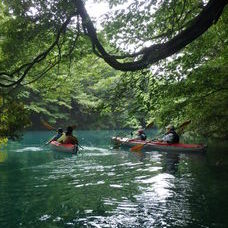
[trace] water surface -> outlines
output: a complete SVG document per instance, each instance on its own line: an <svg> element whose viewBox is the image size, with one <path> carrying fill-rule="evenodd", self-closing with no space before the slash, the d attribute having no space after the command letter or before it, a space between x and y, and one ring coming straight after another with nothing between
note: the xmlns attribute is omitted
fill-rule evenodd
<svg viewBox="0 0 228 228"><path fill-rule="evenodd" d="M228 167L227 144L210 144L206 154L192 154L157 152L134 153L124 150L113 150L109 138L117 133L113 131L78 131L77 135L84 149L80 150L78 155L67 154L51 151L49 147L43 145L52 134L49 132L27 132L22 142L10 142L6 148L2 148L0 154L0 227L224 227L228 227L228 199L227 195L228 189Z"/></svg>

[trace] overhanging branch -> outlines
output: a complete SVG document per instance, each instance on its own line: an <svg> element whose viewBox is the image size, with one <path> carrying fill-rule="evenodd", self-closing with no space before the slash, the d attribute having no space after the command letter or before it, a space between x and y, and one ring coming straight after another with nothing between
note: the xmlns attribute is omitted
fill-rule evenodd
<svg viewBox="0 0 228 228"><path fill-rule="evenodd" d="M76 5L83 22L83 26L86 28L87 34L90 38L94 48L99 54L109 65L118 70L125 71L135 71L146 68L150 65L175 53L179 51L200 36L211 26L218 20L221 15L224 8L228 2L228 0L210 0L208 3L198 16L193 19L189 27L182 31L177 35L170 40L164 43L153 45L138 52L137 53L125 55L122 59L126 59L126 60L130 57L137 57L136 60L126 62L122 63L116 60L121 56L116 57L107 53L97 37L96 31L90 18L85 8L82 0L77 0Z"/></svg>
<svg viewBox="0 0 228 228"><path fill-rule="evenodd" d="M58 32L56 37L54 41L49 47L49 48L44 51L37 56L29 63L27 63L18 68L11 73L4 72L0 72L0 77L7 77L12 79L13 78L15 74L21 75L18 79L12 82L12 80L11 79L11 83L0 83L0 87L4 87L7 88L19 85L24 79L32 68L37 64L44 60L47 56L57 45L58 48L60 38L62 33L65 33L67 26L70 22L71 21L71 17L69 17L62 25ZM20 72L23 71L22 73Z"/></svg>
<svg viewBox="0 0 228 228"><path fill-rule="evenodd" d="M75 4L75 13L68 18L61 26L56 36L54 41L49 48L37 56L30 62L20 66L12 72L0 72L0 80L1 78L0 87L8 88L20 85L23 80L34 67L45 59L55 47L59 47L59 56L61 53L59 42L61 35L64 34L73 16L80 16L82 20L82 26L84 33L90 37L94 53L105 60L110 66L118 70L125 71L135 71L147 68L152 64L173 54L179 51L201 35L218 20L221 15L224 8L228 2L228 0L210 0L206 6L202 10L200 14L192 20L189 26L185 29L179 32L179 34L175 36L168 41L163 43L153 45L147 48L144 48L137 52L132 54L114 55L108 53L98 39L96 31L84 5L83 0L74 0ZM76 43L77 39L76 38L69 55L71 55ZM17 79L13 78L17 75Z"/></svg>

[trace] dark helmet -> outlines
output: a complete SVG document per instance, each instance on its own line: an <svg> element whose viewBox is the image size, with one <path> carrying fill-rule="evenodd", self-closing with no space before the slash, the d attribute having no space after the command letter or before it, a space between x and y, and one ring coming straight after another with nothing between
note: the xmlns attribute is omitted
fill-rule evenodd
<svg viewBox="0 0 228 228"><path fill-rule="evenodd" d="M59 133L63 133L63 129L62 128L58 128L57 132Z"/></svg>
<svg viewBox="0 0 228 228"><path fill-rule="evenodd" d="M67 132L70 133L74 132L73 131L73 128L70 126L67 127Z"/></svg>

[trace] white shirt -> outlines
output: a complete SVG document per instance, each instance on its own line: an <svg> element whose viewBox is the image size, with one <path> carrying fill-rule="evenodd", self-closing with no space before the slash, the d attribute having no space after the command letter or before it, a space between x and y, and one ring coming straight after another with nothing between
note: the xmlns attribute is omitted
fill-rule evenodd
<svg viewBox="0 0 228 228"><path fill-rule="evenodd" d="M173 133L170 133L166 135L162 138L163 141L168 142L172 142L174 138L174 137Z"/></svg>

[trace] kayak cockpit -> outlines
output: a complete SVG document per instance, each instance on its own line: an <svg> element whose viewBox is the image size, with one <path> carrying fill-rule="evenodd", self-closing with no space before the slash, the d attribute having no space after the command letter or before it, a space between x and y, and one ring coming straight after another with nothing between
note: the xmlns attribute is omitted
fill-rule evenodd
<svg viewBox="0 0 228 228"><path fill-rule="evenodd" d="M62 152L73 153L77 153L78 149L78 145L68 144L63 144L56 141L52 141L50 144L51 149L55 151Z"/></svg>

